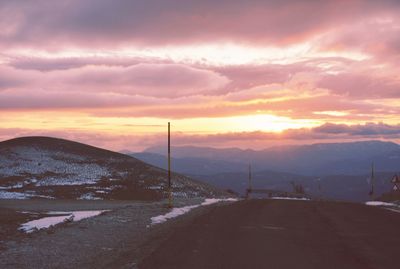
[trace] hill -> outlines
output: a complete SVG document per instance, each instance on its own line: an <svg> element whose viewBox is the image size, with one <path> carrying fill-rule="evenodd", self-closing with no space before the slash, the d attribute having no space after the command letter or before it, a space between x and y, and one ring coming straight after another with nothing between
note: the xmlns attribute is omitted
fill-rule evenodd
<svg viewBox="0 0 400 269"><path fill-rule="evenodd" d="M23 137L0 142L0 198L50 198L95 199L159 199L166 196L167 174L165 170L150 165L130 156L67 140L47 137ZM196 181L179 174L173 174L173 188L174 196L184 197L201 196L207 197L222 194L222 192L201 182Z"/></svg>

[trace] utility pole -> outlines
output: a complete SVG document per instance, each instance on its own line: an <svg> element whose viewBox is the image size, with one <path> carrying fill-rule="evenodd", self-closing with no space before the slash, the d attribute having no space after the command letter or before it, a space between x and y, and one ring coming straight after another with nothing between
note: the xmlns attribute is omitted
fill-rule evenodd
<svg viewBox="0 0 400 269"><path fill-rule="evenodd" d="M248 181L248 188L246 190L246 199L248 199L249 198L250 194L252 191L252 184L251 180L252 180L251 168L251 164L249 164L249 168Z"/></svg>
<svg viewBox="0 0 400 269"><path fill-rule="evenodd" d="M249 190L253 189L252 188L252 177L251 168L251 164L249 164Z"/></svg>
<svg viewBox="0 0 400 269"><path fill-rule="evenodd" d="M317 178L318 186L319 200L322 200L322 193L321 182L321 178Z"/></svg>
<svg viewBox="0 0 400 269"><path fill-rule="evenodd" d="M172 200L172 192L171 175L171 151L170 134L170 122L168 122L168 207L171 208L173 207Z"/></svg>
<svg viewBox="0 0 400 269"><path fill-rule="evenodd" d="M371 200L374 200L374 187L375 181L374 176L375 178L374 173L374 164L372 161L371 170L371 189L369 194L371 198Z"/></svg>

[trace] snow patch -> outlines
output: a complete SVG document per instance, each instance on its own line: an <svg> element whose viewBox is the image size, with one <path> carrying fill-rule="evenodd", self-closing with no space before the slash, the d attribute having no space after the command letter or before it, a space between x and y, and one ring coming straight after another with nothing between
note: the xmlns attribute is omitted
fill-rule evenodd
<svg viewBox="0 0 400 269"><path fill-rule="evenodd" d="M307 198L302 198L286 197L272 197L269 199L280 200L297 200L308 201L311 199Z"/></svg>
<svg viewBox="0 0 400 269"><path fill-rule="evenodd" d="M19 199L17 200L29 199L33 196L32 194L28 194L24 193L14 192L0 191L0 199Z"/></svg>
<svg viewBox="0 0 400 269"><path fill-rule="evenodd" d="M111 172L105 167L95 163L91 163L87 158L78 155L26 146L15 147L7 156L0 154L0 177L17 176L25 178L29 175L34 178L26 179L24 183L19 183L11 188L22 188L24 184L36 184L36 186L74 185L94 184L98 182L101 178L110 176ZM49 176L49 171L53 172ZM36 179L40 176L40 180Z"/></svg>
<svg viewBox="0 0 400 269"><path fill-rule="evenodd" d="M151 223L152 225L162 223L168 220L169 219L174 218L176 217L184 214L195 208L199 207L201 205L195 205L191 206L187 206L178 208L173 208L172 211L166 214L157 216L151 218L152 223Z"/></svg>
<svg viewBox="0 0 400 269"><path fill-rule="evenodd" d="M368 201L364 204L371 206L397 206L396 204L390 203L379 201Z"/></svg>
<svg viewBox="0 0 400 269"><path fill-rule="evenodd" d="M23 231L27 233L31 233L38 230L45 229L58 224L69 221L79 221L83 219L93 217L99 215L104 212L108 211L110 210L96 210L92 211L83 211L61 212L53 212L51 211L47 213L50 215L62 215L60 216L56 216L46 217L36 220L30 221L26 223L22 224L19 230Z"/></svg>
<svg viewBox="0 0 400 269"><path fill-rule="evenodd" d="M385 208L388 210L398 213L400 213L400 210L391 208Z"/></svg>
<svg viewBox="0 0 400 269"><path fill-rule="evenodd" d="M82 195L77 199L80 200L102 200L102 198L98 197L97 197L92 193L86 193Z"/></svg>
<svg viewBox="0 0 400 269"><path fill-rule="evenodd" d="M54 199L55 199L54 197L43 195L39 195L33 192L34 193L29 193L27 192L23 193L17 192L13 192L1 191L0 189L0 199L15 199L22 200L34 198Z"/></svg>
<svg viewBox="0 0 400 269"><path fill-rule="evenodd" d="M193 209L201 206L205 206L220 202L227 201L233 202L239 200L234 198L220 199L212 198L210 199L205 199L205 201L200 204L195 205L176 208L174 208L169 212L163 215L156 216L151 218L151 225L163 223L169 219L177 217L186 213Z"/></svg>
<svg viewBox="0 0 400 269"><path fill-rule="evenodd" d="M162 186L149 186L148 189L155 190L161 190L165 188Z"/></svg>
<svg viewBox="0 0 400 269"><path fill-rule="evenodd" d="M210 198L208 199L204 199L206 200L202 203L200 204L203 206L209 205L220 202L227 201L234 202L239 200L236 198L232 198L220 199L214 198Z"/></svg>

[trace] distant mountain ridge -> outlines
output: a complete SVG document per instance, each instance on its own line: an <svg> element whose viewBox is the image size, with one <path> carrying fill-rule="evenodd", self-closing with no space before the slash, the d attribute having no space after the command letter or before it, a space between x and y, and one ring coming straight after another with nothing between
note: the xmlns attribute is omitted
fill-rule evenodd
<svg viewBox="0 0 400 269"><path fill-rule="evenodd" d="M171 166L173 171L187 175L211 175L217 173L225 173L243 171L247 169L248 165L246 164L224 161L203 158L187 157L182 158L171 158ZM145 162L161 168L166 169L167 167L167 157L163 155L155 153L147 152L141 152L139 153L129 153L127 154Z"/></svg>
<svg viewBox="0 0 400 269"><path fill-rule="evenodd" d="M0 142L0 198L61 198L84 199L158 199L166 196L167 176L166 171L143 162L135 158L122 154L76 142L62 139L46 137L23 137ZM173 191L175 196L189 197L194 196L214 196L222 192L204 183L194 180L182 175L173 173Z"/></svg>
<svg viewBox="0 0 400 269"><path fill-rule="evenodd" d="M173 147L172 151L174 158L199 158L207 160L222 161L230 163L233 169L236 165L237 170L245 164L251 163L255 171L270 170L294 173L313 176L320 175L342 174L353 175L362 174L369 170L372 162L374 162L377 170L382 171L393 171L400 170L400 146L394 142L372 141L364 141L360 142L336 143L319 144L296 146L285 146L273 147L263 150L243 150L236 148L219 149L189 146L185 147ZM164 154L165 149L158 147L152 147L145 150L146 153Z"/></svg>

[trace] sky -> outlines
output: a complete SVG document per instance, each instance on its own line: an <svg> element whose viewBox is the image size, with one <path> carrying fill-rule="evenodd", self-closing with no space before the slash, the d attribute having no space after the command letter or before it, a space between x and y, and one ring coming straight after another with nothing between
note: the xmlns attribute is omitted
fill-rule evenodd
<svg viewBox="0 0 400 269"><path fill-rule="evenodd" d="M0 1L0 141L20 136L40 135L61 137L115 150L139 151L151 146L166 144L167 122L171 122L173 146L190 145L213 147L233 147L261 149L276 145L340 142L377 139L400 142L400 2L350 0L320 1L200 0L64 0Z"/></svg>

